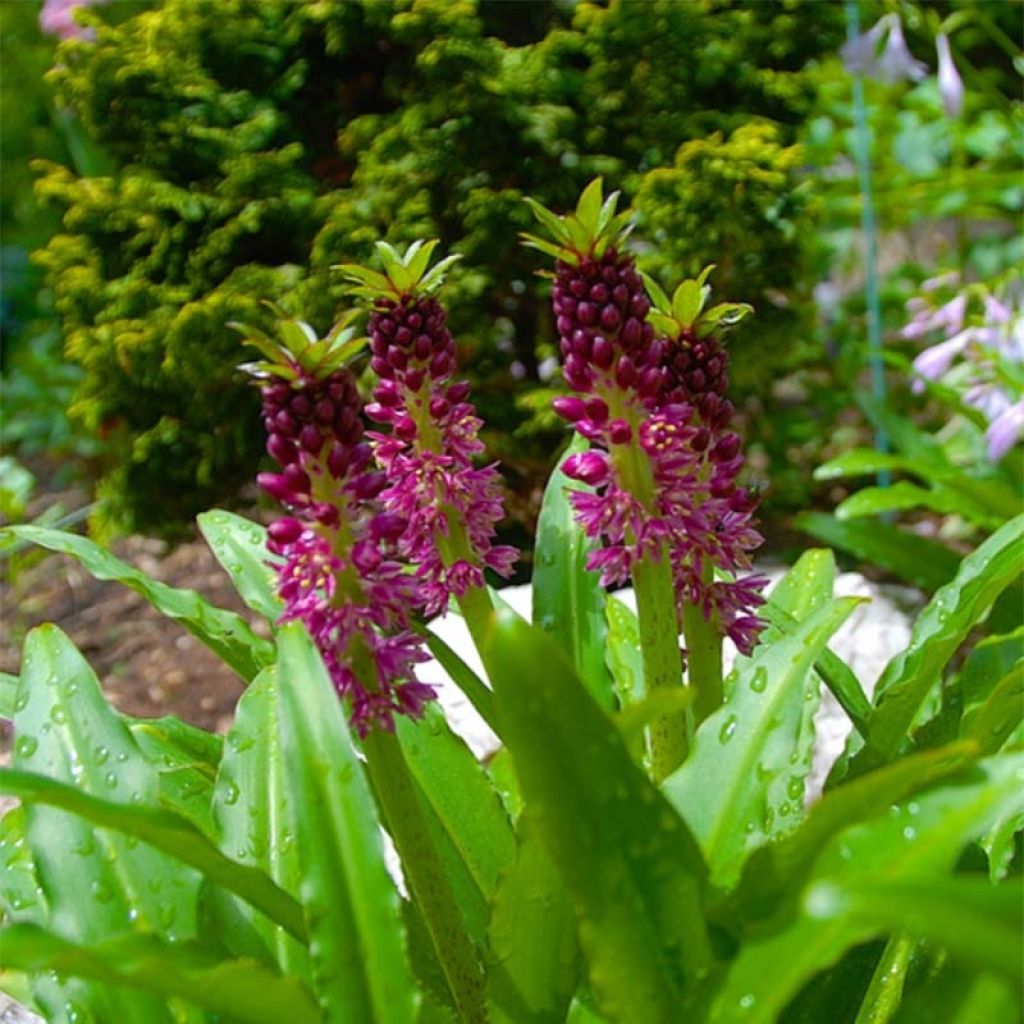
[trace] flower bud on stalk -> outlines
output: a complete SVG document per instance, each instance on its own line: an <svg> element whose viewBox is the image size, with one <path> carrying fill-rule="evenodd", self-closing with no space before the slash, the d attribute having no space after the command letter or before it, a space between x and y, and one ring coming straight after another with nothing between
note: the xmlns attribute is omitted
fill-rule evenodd
<svg viewBox="0 0 1024 1024"><path fill-rule="evenodd" d="M378 498L387 481L373 463L372 451L364 436L359 391L345 363L362 347L362 340L353 340L347 317L327 339L318 340L309 325L290 319L280 324L281 342L245 327L248 338L269 359L244 367L260 380L268 451L282 471L259 474L258 484L291 513L268 527L268 549L281 560L274 563L278 578L277 591L285 606L281 621L301 620L317 645L337 691L347 701L351 722L363 737L374 728L392 729L394 712L420 716L425 702L436 696L433 688L415 680L414 665L427 659L421 638L409 629L410 616L423 602L415 582L395 555L395 540L406 524L381 508Z"/></svg>
<svg viewBox="0 0 1024 1024"><path fill-rule="evenodd" d="M451 598L462 599L484 587L484 568L509 576L518 553L513 547L494 545L495 525L503 516L500 480L495 465L476 468L472 460L484 450L477 434L482 424L469 400L469 383L452 381L457 365L455 343L446 325L446 313L433 294L453 256L426 270L436 242L415 243L402 255L385 243L378 243L384 273L353 265L339 267L355 285L352 292L372 302L369 329L372 355L371 366L379 378L367 416L391 430L370 433L375 458L386 474L387 484L378 496L384 508L407 524L397 540L398 553L415 566L427 616L445 611Z"/></svg>
<svg viewBox="0 0 1024 1024"><path fill-rule="evenodd" d="M585 533L603 542L587 562L605 585L623 583L643 560L670 559L681 616L683 603L696 604L748 654L761 624L750 611L760 603L761 578L737 584L713 583L714 566L733 571L750 566L749 553L761 540L748 521L756 500L734 482L742 461L739 436L727 431L733 409L726 396L728 356L715 331L741 319L751 307L726 303L703 312L706 276L681 284L672 303L651 280L647 288L664 309L653 309L634 260L620 250L628 229L628 213L616 215L616 193L603 202L600 178L585 190L574 214L560 218L531 201L534 212L555 239L556 245L528 234L526 242L557 259L552 301L567 384L576 394L555 400L553 408L594 445L590 451L567 461L565 474L595 487L597 492L575 492L569 496Z"/></svg>

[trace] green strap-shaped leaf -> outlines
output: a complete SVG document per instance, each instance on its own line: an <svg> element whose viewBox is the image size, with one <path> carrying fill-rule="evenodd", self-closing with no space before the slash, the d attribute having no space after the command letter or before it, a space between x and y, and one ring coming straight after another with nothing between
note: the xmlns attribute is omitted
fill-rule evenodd
<svg viewBox="0 0 1024 1024"><path fill-rule="evenodd" d="M486 685L460 656L437 634L428 630L424 632L428 648L434 657L467 698L477 712L492 730L500 737L499 726L495 712L493 694Z"/></svg>
<svg viewBox="0 0 1024 1024"><path fill-rule="evenodd" d="M216 834L211 812L213 783L222 747L222 738L186 723L171 715L155 719L125 719L141 751L158 768L158 801L160 806L186 817L210 838Z"/></svg>
<svg viewBox="0 0 1024 1024"><path fill-rule="evenodd" d="M134 804L123 804L90 795L72 786L32 773L0 768L0 791L33 803L63 809L101 828L114 830L141 841L203 874L206 878L243 898L298 937L304 937L305 930L298 904L260 871L245 866L225 856L187 820L171 812Z"/></svg>
<svg viewBox="0 0 1024 1024"><path fill-rule="evenodd" d="M299 856L300 835L296 832L294 802L287 783L280 737L279 691L273 680L274 669L266 669L256 678L240 699L218 770L212 804L221 849L226 855L267 875L278 886L298 900L303 876ZM271 952L280 970L306 979L310 973L306 946L263 915L253 913L250 905L235 899L236 910ZM232 918L216 900L212 912L226 930L233 927Z"/></svg>
<svg viewBox="0 0 1024 1024"><path fill-rule="evenodd" d="M894 526L882 523L841 522L833 516L821 513L803 513L794 519L795 527L862 560L890 571L902 579L932 593L955 575L959 562L958 556L947 547Z"/></svg>
<svg viewBox="0 0 1024 1024"><path fill-rule="evenodd" d="M421 720L415 721L402 717L396 723L396 732L406 762L422 794L435 813L474 881L486 899L491 897L500 875L515 860L516 842L512 828L499 796L485 772L464 742L450 730L441 708L430 704Z"/></svg>
<svg viewBox="0 0 1024 1024"><path fill-rule="evenodd" d="M1020 809L1024 803L1024 752L987 760L955 780L890 808L879 817L836 834L818 856L795 914L780 915L777 926L744 944L728 969L709 1013L709 1024L731 1024L738 1019L751 1024L770 1024L810 978L835 962L851 947L892 931L893 926L860 918L854 913L834 913L814 903L822 884L838 886L846 893L871 884L923 884L948 876L966 846L984 834L991 824L1012 809Z"/></svg>
<svg viewBox="0 0 1024 1024"><path fill-rule="evenodd" d="M607 647L606 660L612 675L616 696L623 707L642 700L645 693L638 620L634 611L619 598L609 594L606 603L607 633Z"/></svg>
<svg viewBox="0 0 1024 1024"><path fill-rule="evenodd" d="M532 615L534 623L553 636L575 665L578 674L601 705L611 710L615 703L609 673L605 663L606 638L605 605L606 597L597 573L586 570L586 562L595 545L577 524L568 495L569 490L590 490L566 477L560 468L567 458L589 448L589 443L577 434L547 482L537 526L534 571L532 581Z"/></svg>
<svg viewBox="0 0 1024 1024"><path fill-rule="evenodd" d="M590 984L598 1004L610 1020L642 1024L677 1019L684 1002L684 987L709 967L711 954L701 911L701 894L706 869L689 829L634 763L614 725L576 677L571 664L553 638L507 611L498 610L482 655L495 691L508 749L513 757L525 805L576 907L581 945L589 967Z"/></svg>
<svg viewBox="0 0 1024 1024"><path fill-rule="evenodd" d="M296 979L280 977L254 961L219 960L203 947L185 943L169 944L145 935L120 936L87 946L71 943L55 933L32 925L17 925L0 930L0 966L35 972L50 972L90 979L105 987L132 988L160 1000L181 999L238 1024L316 1024L320 1019L313 998ZM110 1021L125 1019L116 1010Z"/></svg>
<svg viewBox="0 0 1024 1024"><path fill-rule="evenodd" d="M1021 928L1021 908L1024 904L1024 886L1019 880L993 885L985 878L955 878L921 881L858 878L855 884L824 880L809 888L804 901L807 912L819 921L847 918L874 930L889 932L904 930L918 938L930 941L978 967L999 972L1019 987L1024 983L1024 933Z"/></svg>
<svg viewBox="0 0 1024 1024"><path fill-rule="evenodd" d="M940 485L924 488L906 481L898 481L886 487L866 487L856 492L842 502L835 510L836 517L841 520L877 515L885 512L924 508L942 514L957 514L969 521L985 527L996 527L1003 521L1003 517L955 491Z"/></svg>
<svg viewBox="0 0 1024 1024"><path fill-rule="evenodd" d="M14 716L19 686L19 676L10 673L0 672L0 718L11 720Z"/></svg>
<svg viewBox="0 0 1024 1024"><path fill-rule="evenodd" d="M283 626L279 634L280 656L276 676L280 736L287 783L292 794L303 879L301 896L310 936L314 986L325 1022L414 1022L418 999L406 955L397 893L385 865L377 815L349 734L340 702L312 642L298 623Z"/></svg>
<svg viewBox="0 0 1024 1024"><path fill-rule="evenodd" d="M848 598L829 603L814 613L790 635L756 649L751 658L739 660L726 685L727 701L699 727L689 759L664 784L665 794L689 824L700 843L711 870L712 880L722 887L732 887L739 877L745 856L756 847L793 829L803 815L804 778L809 768L807 744L801 761L801 734L807 731L806 708L810 704L816 707L819 687L811 672L816 656L858 603L857 599Z"/></svg>
<svg viewBox="0 0 1024 1024"><path fill-rule="evenodd" d="M851 762L851 771L861 771L881 763L895 755L928 693L937 682L943 669L972 629L988 610L1001 592L1020 576L1024 562L1024 514L1005 525L964 560L952 582L941 588L915 621L908 647L894 657L886 667L876 687L876 708L871 718L868 738L863 750Z"/></svg>
<svg viewBox="0 0 1024 1024"><path fill-rule="evenodd" d="M197 516L199 528L217 560L225 570L246 605L271 622L276 622L284 607L276 593L274 572L269 563L274 559L266 547L266 531L263 526L224 510L214 509Z"/></svg>
<svg viewBox="0 0 1024 1024"><path fill-rule="evenodd" d="M152 579L140 570L128 565L88 539L74 534L30 525L20 525L6 528L16 536L50 550L74 557L97 579L116 581L141 594L161 613L177 621L221 658L245 680L250 681L263 666L273 661L273 645L267 639L257 636L241 615L213 606L193 590L174 588Z"/></svg>
<svg viewBox="0 0 1024 1024"><path fill-rule="evenodd" d="M813 475L816 480L830 480L876 474L881 471L901 471L914 474L923 474L926 468L898 454L879 452L873 449L859 448L844 453L822 464L815 470Z"/></svg>
<svg viewBox="0 0 1024 1024"><path fill-rule="evenodd" d="M917 793L961 771L978 757L978 746L969 742L962 742L904 757L869 774L829 791L809 809L807 816L796 831L776 842L759 848L746 862L741 881L725 903L725 916L733 920L748 922L773 914L783 899L793 896L804 885L810 866L837 833L858 823L880 815L894 805L907 800Z"/></svg>
<svg viewBox="0 0 1024 1024"><path fill-rule="evenodd" d="M563 1024L576 987L578 950L575 915L560 874L554 866L529 814L520 818L518 856L500 880L495 896L488 933L488 990L492 1024Z"/></svg>
<svg viewBox="0 0 1024 1024"><path fill-rule="evenodd" d="M1024 720L1024 661L1021 661L996 684L986 702L971 719L965 733L967 737L975 740L984 754L994 754L1003 746Z"/></svg>
<svg viewBox="0 0 1024 1024"><path fill-rule="evenodd" d="M39 779L13 791L25 801L26 840L32 855L36 879L45 896L46 918L37 923L53 928L69 940L89 945L112 934L134 928L146 930L173 941L192 939L196 934L195 901L199 879L188 867L127 836L109 831L64 810L34 801L38 788L62 791L73 799L156 803L158 771L142 754L121 717L105 701L95 674L67 637L55 626L44 624L26 637L14 723L14 770L4 770L5 782ZM66 1019L65 1004L77 1005L100 1019L147 1022L170 1020L166 1009L146 994L111 991L93 983L71 980L59 985L43 977L33 984L37 1002L53 1020Z"/></svg>

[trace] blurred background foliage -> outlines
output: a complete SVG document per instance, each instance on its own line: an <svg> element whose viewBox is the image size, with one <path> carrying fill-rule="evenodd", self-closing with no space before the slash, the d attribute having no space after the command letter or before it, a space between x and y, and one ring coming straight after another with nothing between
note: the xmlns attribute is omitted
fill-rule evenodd
<svg viewBox="0 0 1024 1024"><path fill-rule="evenodd" d="M844 421L863 366L856 236L860 199L850 159L850 79L836 56L846 33L841 3L650 0L646 3L489 0L165 0L94 7L83 14L96 38L53 45L38 31L36 4L0 5L5 41L4 137L5 441L19 455L59 449L100 478L93 530L178 534L202 508L238 497L263 454L256 397L233 370L244 355L226 321L260 322L266 298L326 330L344 302L332 263L371 258L373 241L434 237L461 256L446 292L453 327L487 425L489 450L504 463L517 518L527 523L562 434L545 409L559 383L546 281L516 235L531 225L524 194L563 210L596 173L636 205L641 263L667 286L714 261L717 297L753 302L758 313L731 335L734 382L758 481L770 482L764 513L772 523L809 500L810 469L857 424ZM885 230L902 233L890 252L884 297L891 324L899 326L903 300L936 263L936 225L955 259L986 274L1019 259L1019 78L1019 4L953 3L862 3L864 24L893 9L902 13L911 48L934 67L934 33L945 24L970 91L968 113L955 123L942 112L933 75L914 87L869 84L879 209Z"/></svg>

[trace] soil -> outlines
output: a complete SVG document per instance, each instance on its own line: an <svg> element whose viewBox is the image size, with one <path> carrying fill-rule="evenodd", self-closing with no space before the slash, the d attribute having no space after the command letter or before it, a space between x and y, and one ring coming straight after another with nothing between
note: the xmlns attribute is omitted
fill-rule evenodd
<svg viewBox="0 0 1024 1024"><path fill-rule="evenodd" d="M209 730L225 731L244 686L239 677L194 637L153 609L143 597L117 583L97 581L71 558L47 553L27 566L19 564L0 588L0 671L18 672L21 646L28 630L42 622L54 622L71 638L95 670L110 701L123 712L144 718L171 714ZM135 536L113 544L116 556L171 586L194 589L216 605L243 613L257 631L267 634L266 625L245 608L206 544L200 539L168 549L160 541ZM0 746L10 742L7 734L0 738Z"/></svg>

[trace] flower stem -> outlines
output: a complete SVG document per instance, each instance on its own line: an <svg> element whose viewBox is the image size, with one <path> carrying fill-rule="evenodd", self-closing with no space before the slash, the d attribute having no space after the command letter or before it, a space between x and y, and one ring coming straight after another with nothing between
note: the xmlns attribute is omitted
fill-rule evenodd
<svg viewBox="0 0 1024 1024"><path fill-rule="evenodd" d="M641 652L646 692L650 696L657 689L667 689L682 686L682 668L679 644L679 632L671 567L665 551L659 558L646 557L633 565L633 576L637 605ZM686 713L662 716L651 725L649 733L651 772L658 783L683 762L689 750L689 728Z"/></svg>
<svg viewBox="0 0 1024 1024"><path fill-rule="evenodd" d="M368 735L363 742L370 775L381 806L386 826L395 844L409 888L422 915L461 1018L470 1024L487 1021L483 970L430 833L425 811L396 736L389 732L378 730Z"/></svg>
<svg viewBox="0 0 1024 1024"><path fill-rule="evenodd" d="M693 707L694 723L698 725L721 705L723 698L722 675L722 640L716 622L705 618L702 609L696 604L685 602L682 611L683 628L687 652L687 682L696 689ZM713 576L713 567L709 564L702 575L704 584L710 583Z"/></svg>

